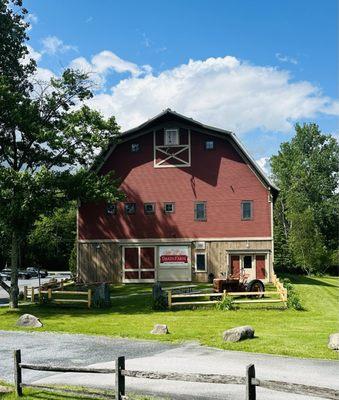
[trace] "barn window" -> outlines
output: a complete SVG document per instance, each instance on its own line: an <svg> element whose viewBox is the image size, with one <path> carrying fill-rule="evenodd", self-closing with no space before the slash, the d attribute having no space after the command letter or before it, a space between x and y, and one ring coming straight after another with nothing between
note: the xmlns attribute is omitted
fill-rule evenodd
<svg viewBox="0 0 339 400"><path fill-rule="evenodd" d="M145 214L154 214L155 212L155 203L144 203L144 210Z"/></svg>
<svg viewBox="0 0 339 400"><path fill-rule="evenodd" d="M178 145L179 143L179 134L178 129L166 129L165 131L164 144L169 146L172 145Z"/></svg>
<svg viewBox="0 0 339 400"><path fill-rule="evenodd" d="M204 253L196 253L195 256L195 263L196 271L201 272L205 272L206 270L206 254Z"/></svg>
<svg viewBox="0 0 339 400"><path fill-rule="evenodd" d="M117 207L116 203L108 203L106 209L107 214L111 215L115 215L117 212Z"/></svg>
<svg viewBox="0 0 339 400"><path fill-rule="evenodd" d="M167 213L174 213L175 209L175 203L171 203L173 202L169 203L164 203L164 212Z"/></svg>
<svg viewBox="0 0 339 400"><path fill-rule="evenodd" d="M196 201L194 210L195 216L195 220L200 221L206 221L207 218L206 213L206 202L197 202Z"/></svg>
<svg viewBox="0 0 339 400"><path fill-rule="evenodd" d="M242 221L243 220L251 220L253 217L253 202L248 200L244 201L242 201L241 206Z"/></svg>
<svg viewBox="0 0 339 400"><path fill-rule="evenodd" d="M131 152L138 152L140 151L140 147L139 143L134 143L132 144L131 145Z"/></svg>
<svg viewBox="0 0 339 400"><path fill-rule="evenodd" d="M206 141L205 144L205 149L208 150L213 150L214 148L214 141Z"/></svg>
<svg viewBox="0 0 339 400"><path fill-rule="evenodd" d="M136 203L125 203L125 213L131 215L131 214L135 214L136 210Z"/></svg>
<svg viewBox="0 0 339 400"><path fill-rule="evenodd" d="M243 260L243 264L244 268L249 269L253 268L252 267L252 256L244 256Z"/></svg>

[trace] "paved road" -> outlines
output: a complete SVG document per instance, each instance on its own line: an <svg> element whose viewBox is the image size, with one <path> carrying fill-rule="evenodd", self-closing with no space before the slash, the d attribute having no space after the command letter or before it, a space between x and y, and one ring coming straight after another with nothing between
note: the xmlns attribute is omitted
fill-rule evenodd
<svg viewBox="0 0 339 400"><path fill-rule="evenodd" d="M216 373L244 376L245 368L249 363L255 363L258 378L285 381L334 388L339 390L339 362L333 361L302 359L238 352L224 351L200 346L194 343L179 345L166 344L157 342L122 339L111 339L106 337L47 333L33 333L0 331L0 379L12 380L12 351L18 347L22 349L24 362L51 362L58 365L93 365L113 368L112 360L119 355L126 355L126 365L128 369L169 372ZM244 386L166 381L158 381L132 378L126 380L127 391L158 395L173 399L187 399L194 400L221 399L244 400ZM86 385L95 387L112 388L114 380L113 375L63 374L55 374L32 371L24 371L24 381L54 384ZM269 391L258 388L258 400L304 400L317 398Z"/></svg>
<svg viewBox="0 0 339 400"><path fill-rule="evenodd" d="M19 282L19 288L21 292L23 290L24 286L28 286L28 288L34 287L38 287L39 285L39 279L37 278L26 279L19 279L18 284ZM1 286L0 289L0 307L8 305L8 294ZM63 278L64 279L70 276L63 273L59 275L58 274L54 274L45 278L41 278L41 283L44 283L49 281L52 277L56 277L59 280ZM5 281L5 283L10 284L10 281Z"/></svg>

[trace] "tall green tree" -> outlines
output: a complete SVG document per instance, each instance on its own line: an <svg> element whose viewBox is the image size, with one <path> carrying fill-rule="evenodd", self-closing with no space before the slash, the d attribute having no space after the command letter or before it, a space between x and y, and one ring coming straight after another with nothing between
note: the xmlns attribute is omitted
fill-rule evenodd
<svg viewBox="0 0 339 400"><path fill-rule="evenodd" d="M60 78L53 79L46 85L33 86L36 67L34 60L27 61L28 55L27 44L27 25L24 20L27 11L22 7L22 0L0 0L0 217L1 223L11 240L11 274L10 307L18 307L18 275L20 243L24 240L38 216L61 206L70 200L87 201L104 200L113 201L122 197L111 175L99 176L89 168L95 156L106 148L108 143L118 133L118 127L113 117L106 120L97 112L84 105L84 101L92 96L91 85L86 74L66 69Z"/></svg>
<svg viewBox="0 0 339 400"><path fill-rule="evenodd" d="M338 244L337 234L338 230L338 165L339 147L337 141L330 135L323 135L318 126L312 123L301 125L297 124L295 128L296 132L292 140L281 144L279 153L271 158L271 165L274 178L281 190L275 206L275 212L277 251L277 262L284 262L300 267L308 273L325 271Z"/></svg>

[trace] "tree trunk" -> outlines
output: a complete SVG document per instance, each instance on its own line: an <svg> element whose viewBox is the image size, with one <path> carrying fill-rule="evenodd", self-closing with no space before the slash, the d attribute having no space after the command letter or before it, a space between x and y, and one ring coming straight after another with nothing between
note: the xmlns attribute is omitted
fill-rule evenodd
<svg viewBox="0 0 339 400"><path fill-rule="evenodd" d="M19 259L19 240L16 232L14 230L12 234L11 255L11 279L10 296L9 307L13 309L18 307L19 288L18 285L18 271L19 267L18 263Z"/></svg>

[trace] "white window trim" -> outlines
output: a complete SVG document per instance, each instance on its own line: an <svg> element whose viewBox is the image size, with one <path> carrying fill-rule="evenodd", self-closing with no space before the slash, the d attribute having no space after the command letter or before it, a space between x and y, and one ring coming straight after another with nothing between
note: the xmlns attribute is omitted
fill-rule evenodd
<svg viewBox="0 0 339 400"><path fill-rule="evenodd" d="M175 213L175 202L164 202L163 205L163 210L165 214L171 214ZM166 211L166 206L167 204L171 204L172 206L172 211Z"/></svg>
<svg viewBox="0 0 339 400"><path fill-rule="evenodd" d="M152 283L157 281L156 255L156 246L140 245L137 246L123 246L122 257L122 282L125 283ZM141 247L154 248L154 269L141 269L140 267L141 259L140 254L141 256ZM138 250L138 269L125 269L125 249L127 248L137 248ZM154 271L154 279L142 279L141 276L141 271ZM125 271L129 272L138 271L138 279L125 279Z"/></svg>
<svg viewBox="0 0 339 400"><path fill-rule="evenodd" d="M178 146L179 144L179 130L177 129L165 129L164 134L164 145L167 146ZM175 132L175 143L168 143L167 140L167 133L169 132Z"/></svg>
<svg viewBox="0 0 339 400"><path fill-rule="evenodd" d="M199 252L195 252L195 272L198 273L203 273L207 272L207 253L202 251L197 251ZM201 254L205 256L205 269L203 270L198 270L197 267L197 255L200 254Z"/></svg>
<svg viewBox="0 0 339 400"><path fill-rule="evenodd" d="M253 200L242 200L241 203L241 220L244 221L249 221L253 220L254 214L254 207ZM251 214L250 218L244 218L243 213L244 215L243 209L243 205L246 203L250 203L251 207Z"/></svg>

